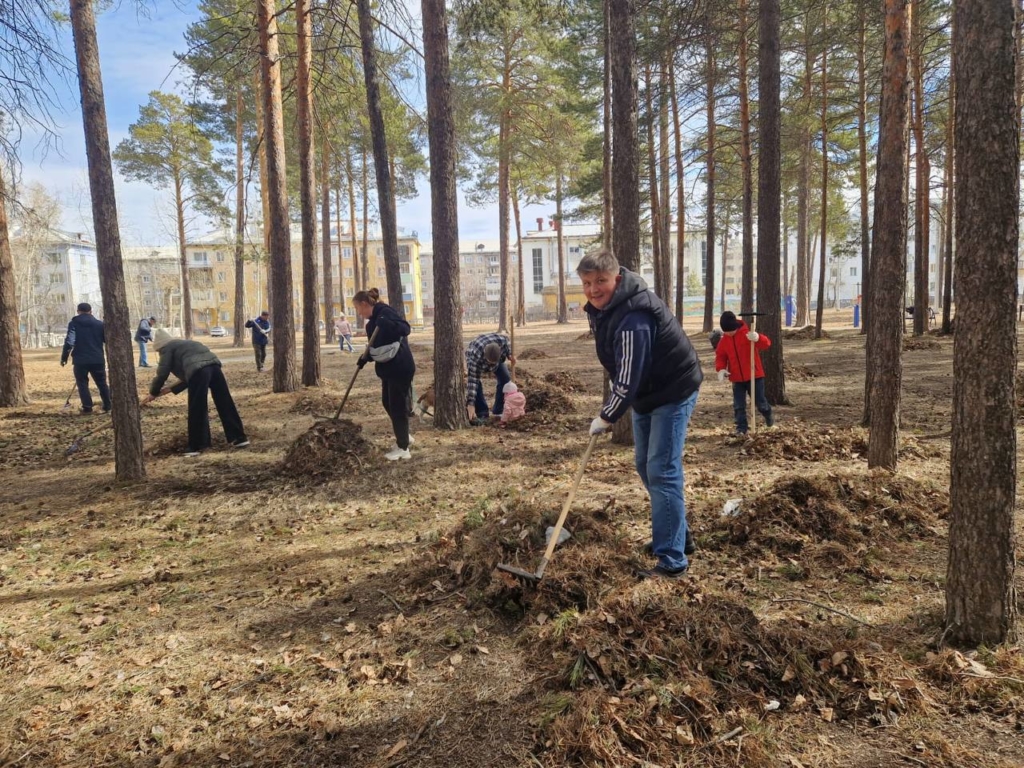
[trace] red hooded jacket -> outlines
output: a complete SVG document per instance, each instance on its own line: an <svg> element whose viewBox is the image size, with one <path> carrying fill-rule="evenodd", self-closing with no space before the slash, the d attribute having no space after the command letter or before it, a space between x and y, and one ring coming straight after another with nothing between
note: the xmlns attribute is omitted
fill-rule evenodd
<svg viewBox="0 0 1024 768"><path fill-rule="evenodd" d="M720 340L716 349L715 367L717 371L728 368L730 381L734 383L749 382L750 378L750 343L747 338L748 328L745 322L740 321L740 327L732 336L724 335ZM764 378L764 373L760 358L759 352L771 347L771 341L763 332L755 344L755 378Z"/></svg>

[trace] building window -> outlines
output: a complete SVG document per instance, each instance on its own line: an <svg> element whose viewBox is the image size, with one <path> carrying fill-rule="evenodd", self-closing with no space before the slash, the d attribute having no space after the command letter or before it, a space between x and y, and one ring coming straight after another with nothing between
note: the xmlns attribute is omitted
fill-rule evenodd
<svg viewBox="0 0 1024 768"><path fill-rule="evenodd" d="M835 278L838 277L838 272L839 272L838 268L832 268L831 271L831 277Z"/></svg>
<svg viewBox="0 0 1024 768"><path fill-rule="evenodd" d="M222 311L221 314L221 321L226 322L231 320L231 316L230 312L226 311Z"/></svg>
<svg viewBox="0 0 1024 768"><path fill-rule="evenodd" d="M50 273L50 284L65 284L65 275L62 273Z"/></svg>
<svg viewBox="0 0 1024 768"><path fill-rule="evenodd" d="M351 259L352 255L352 247L345 247L342 249L343 259Z"/></svg>
<svg viewBox="0 0 1024 768"><path fill-rule="evenodd" d="M141 282L145 284L151 283L150 282L150 276L148 275L142 275L141 278Z"/></svg>
<svg viewBox="0 0 1024 768"><path fill-rule="evenodd" d="M345 268L344 273L345 271L345 277L349 278L353 277L353 269L351 268Z"/></svg>
<svg viewBox="0 0 1024 768"><path fill-rule="evenodd" d="M220 262L224 262L225 258L225 256L223 252L217 252L217 261Z"/></svg>
<svg viewBox="0 0 1024 768"><path fill-rule="evenodd" d="M400 270L401 274L411 274L411 264L408 262L400 262Z"/></svg>
<svg viewBox="0 0 1024 768"><path fill-rule="evenodd" d="M383 267L378 267L377 270L377 276L380 277L385 277L386 275L385 268Z"/></svg>
<svg viewBox="0 0 1024 768"><path fill-rule="evenodd" d="M221 302L227 301L227 293L222 291L223 292L219 292L219 297Z"/></svg>
<svg viewBox="0 0 1024 768"><path fill-rule="evenodd" d="M535 247L532 251L533 273L533 293L540 293L544 288L543 278L543 250Z"/></svg>
<svg viewBox="0 0 1024 768"><path fill-rule="evenodd" d="M226 278L225 276L225 272L221 271L220 270L217 274L217 278L219 282L224 282Z"/></svg>
<svg viewBox="0 0 1024 768"><path fill-rule="evenodd" d="M857 267L850 267L850 276L852 277L856 277L857 275Z"/></svg>
<svg viewBox="0 0 1024 768"><path fill-rule="evenodd" d="M398 249L400 259L408 260L410 257L410 249L408 245L400 245Z"/></svg>

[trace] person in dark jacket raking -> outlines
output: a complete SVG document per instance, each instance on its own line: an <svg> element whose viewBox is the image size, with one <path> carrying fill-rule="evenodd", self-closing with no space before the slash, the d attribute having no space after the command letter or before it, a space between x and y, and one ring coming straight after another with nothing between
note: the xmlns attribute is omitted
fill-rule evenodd
<svg viewBox="0 0 1024 768"><path fill-rule="evenodd" d="M135 334L134 339L138 345L139 349L139 367L144 368L152 367L148 363L147 344L153 342L152 327L156 321L155 317L151 317L141 320Z"/></svg>
<svg viewBox="0 0 1024 768"><path fill-rule="evenodd" d="M258 318L247 320L243 327L252 329L252 344L258 373L264 371L266 356L266 351L269 340L269 334L271 330L271 324L269 318L269 312L263 311Z"/></svg>
<svg viewBox="0 0 1024 768"><path fill-rule="evenodd" d="M84 302L77 305L77 315L69 323L60 361L62 367L66 365L70 355L73 362L73 371L81 402L81 412L85 414L92 413L94 404L89 388L90 375L100 394L103 413L109 412L111 405L110 394L106 377L104 351L105 337L103 322L92 315L92 309L90 304Z"/></svg>
<svg viewBox="0 0 1024 768"><path fill-rule="evenodd" d="M585 307L595 339L598 358L612 380L609 397L590 427L591 436L605 432L632 406L636 468L651 498L652 538L650 549L658 562L654 568L639 572L642 578L676 578L686 573L689 565L687 554L694 549L689 539L683 490L682 456L688 427L703 376L698 355L666 304L652 292L639 275L621 267L610 250L602 249L583 258L577 268L588 302Z"/></svg>
<svg viewBox="0 0 1024 768"><path fill-rule="evenodd" d="M250 444L221 368L221 362L209 348L197 341L173 338L162 329L155 332L154 347L160 356L157 372L150 386L150 393L142 402L146 404L163 395L188 390L188 450L185 457L198 456L201 451L211 446L208 412L208 393L212 396L228 442L232 447L241 448ZM164 383L172 373L180 380L172 386L165 388Z"/></svg>
<svg viewBox="0 0 1024 768"><path fill-rule="evenodd" d="M390 461L411 459L410 444L408 402L411 396L412 383L415 373L415 363L407 340L411 329L409 324L391 307L380 300L379 290L372 288L368 291L360 291L352 298L356 312L367 321L365 330L368 340L377 330L377 336L367 356L360 356L358 364L361 369L370 358L375 362L375 371L382 383L382 403L391 420L397 444L384 455Z"/></svg>

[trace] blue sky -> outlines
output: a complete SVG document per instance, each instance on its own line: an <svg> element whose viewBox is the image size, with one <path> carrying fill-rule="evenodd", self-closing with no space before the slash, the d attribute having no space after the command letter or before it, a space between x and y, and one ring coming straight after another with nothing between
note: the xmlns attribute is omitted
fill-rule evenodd
<svg viewBox="0 0 1024 768"><path fill-rule="evenodd" d="M175 68L174 52L184 50L183 33L188 24L200 18L195 2L159 0L150 5L147 16L137 14L135 3L123 2L102 14L97 21L111 148L127 136L129 126L137 117L139 107L153 90L174 90L185 75ZM84 142L77 89L61 93L63 113L57 115L59 140L57 148L43 152L38 135L26 134L22 146L22 181L41 183L61 201L64 213L63 226L72 231L92 231ZM172 245L175 241L169 193L141 184L117 179L118 212L123 241L127 245ZM418 181L419 197L398 204L398 224L407 230L418 232L423 245L429 245L431 225L428 180L424 177ZM497 207L471 208L462 202L459 209L460 239L498 237ZM523 207L523 228L532 228L535 217L553 215L554 206ZM74 59L70 31L63 40L68 57Z"/></svg>

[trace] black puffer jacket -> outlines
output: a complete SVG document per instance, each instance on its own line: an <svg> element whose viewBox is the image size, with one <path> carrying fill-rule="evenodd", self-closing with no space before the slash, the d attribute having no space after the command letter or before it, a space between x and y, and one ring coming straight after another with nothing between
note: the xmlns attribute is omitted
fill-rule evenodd
<svg viewBox="0 0 1024 768"><path fill-rule="evenodd" d="M608 305L602 310L597 310L588 303L585 307L594 333L597 353L602 366L614 377L616 373L615 348L616 335L624 317L633 312L645 312L652 315L657 326L651 352L652 360L648 376L641 382L633 407L638 413L646 414L663 405L683 401L699 389L703 379L699 358L689 339L665 303L650 290L641 276L621 267L622 279Z"/></svg>
<svg viewBox="0 0 1024 768"><path fill-rule="evenodd" d="M375 330L380 329L374 343L374 347L383 347L396 342L401 344L395 357L388 361L375 363L375 372L380 379L403 380L411 380L414 376L416 368L407 338L411 330L409 323L399 316L393 308L381 301L374 305L372 314L366 325L367 338L371 337Z"/></svg>

